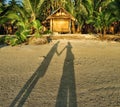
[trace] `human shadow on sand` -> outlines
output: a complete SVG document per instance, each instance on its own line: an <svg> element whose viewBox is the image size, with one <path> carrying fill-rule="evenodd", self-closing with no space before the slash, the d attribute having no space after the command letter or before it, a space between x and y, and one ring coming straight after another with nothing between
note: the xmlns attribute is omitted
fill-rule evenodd
<svg viewBox="0 0 120 107"><path fill-rule="evenodd" d="M74 59L74 56L71 50L72 48L72 46L70 42L69 41L66 47L67 50L66 55L65 62L64 60L63 73L61 79L60 86L58 92L58 94L55 107L77 107L77 103L76 90L75 80L74 67L74 61L73 63Z"/></svg>
<svg viewBox="0 0 120 107"><path fill-rule="evenodd" d="M59 40L51 49L41 64L36 71L25 84L16 97L12 102L9 107L16 107L14 106L18 107L22 107L30 94L35 86L39 79L44 76L50 63L52 59L52 58L56 52L59 42Z"/></svg>

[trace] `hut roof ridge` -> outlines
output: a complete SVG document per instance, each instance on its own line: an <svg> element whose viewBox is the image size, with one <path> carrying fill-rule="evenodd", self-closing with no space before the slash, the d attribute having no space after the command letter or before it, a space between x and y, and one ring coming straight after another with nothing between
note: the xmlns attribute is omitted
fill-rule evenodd
<svg viewBox="0 0 120 107"><path fill-rule="evenodd" d="M61 9L67 14L68 14L71 19L74 20L76 19L67 11L62 7L60 7L54 11L52 11L54 12L45 19L49 19L56 13Z"/></svg>

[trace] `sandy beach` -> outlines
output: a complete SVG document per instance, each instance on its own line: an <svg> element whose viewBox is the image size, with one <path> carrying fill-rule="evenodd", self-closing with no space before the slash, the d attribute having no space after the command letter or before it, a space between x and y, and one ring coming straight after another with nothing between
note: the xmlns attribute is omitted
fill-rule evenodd
<svg viewBox="0 0 120 107"><path fill-rule="evenodd" d="M61 40L55 40L48 44L40 45L21 45L12 47L8 46L0 47L0 107L120 107L120 43L116 42L112 42L95 40L84 40L86 39L78 40L65 40L59 39Z"/></svg>

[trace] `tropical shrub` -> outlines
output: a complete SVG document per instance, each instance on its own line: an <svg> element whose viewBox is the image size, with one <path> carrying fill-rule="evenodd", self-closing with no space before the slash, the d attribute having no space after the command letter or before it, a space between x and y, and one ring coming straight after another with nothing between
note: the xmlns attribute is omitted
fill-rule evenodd
<svg viewBox="0 0 120 107"><path fill-rule="evenodd" d="M42 26L39 20L33 20L31 23L31 28L35 30L34 31L33 35L36 37L41 37L42 30Z"/></svg>

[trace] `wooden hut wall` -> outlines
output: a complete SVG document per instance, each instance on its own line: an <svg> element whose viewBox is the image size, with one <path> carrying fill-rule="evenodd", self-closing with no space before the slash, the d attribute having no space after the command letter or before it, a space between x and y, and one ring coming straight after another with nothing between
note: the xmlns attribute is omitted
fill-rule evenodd
<svg viewBox="0 0 120 107"><path fill-rule="evenodd" d="M70 32L69 26L70 20L68 19L53 19L53 24L52 22L53 27L52 25L53 29L51 29L55 32Z"/></svg>

